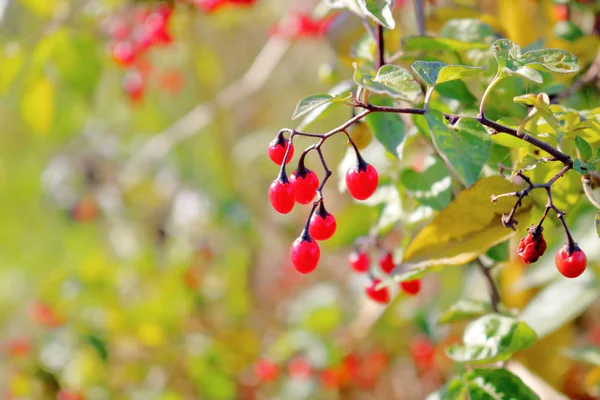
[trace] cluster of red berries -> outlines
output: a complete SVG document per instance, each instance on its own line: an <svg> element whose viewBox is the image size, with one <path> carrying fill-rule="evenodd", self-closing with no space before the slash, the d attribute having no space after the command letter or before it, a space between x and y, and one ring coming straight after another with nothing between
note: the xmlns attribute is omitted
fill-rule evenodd
<svg viewBox="0 0 600 400"><path fill-rule="evenodd" d="M173 12L173 6L166 3L159 3L150 8L146 6L136 6L129 10L127 16L112 16L105 22L105 29L112 41L109 47L112 58L117 65L128 69L123 79L123 89L133 102L139 102L143 96L146 78L146 66L141 60L142 56L154 46L164 46L170 44L173 40L169 30L169 21Z"/></svg>
<svg viewBox="0 0 600 400"><path fill-rule="evenodd" d="M336 17L332 17L316 20L304 13L298 12L293 12L271 30L271 35L281 37L290 40L296 40L300 38L315 38L323 36L329 27L331 22Z"/></svg>
<svg viewBox="0 0 600 400"><path fill-rule="evenodd" d="M564 245L557 253L555 257L555 263L558 270L562 275L568 278L575 278L581 275L585 271L587 264L587 258L584 252L580 249L576 243L569 242ZM526 236L521 239L518 248L518 254L524 264L529 264L535 262L543 255L547 247L546 243L543 236L541 226L532 226Z"/></svg>
<svg viewBox="0 0 600 400"><path fill-rule="evenodd" d="M365 290L368 297L374 301L383 304L389 303L390 299L390 292L387 286L377 289L378 285L381 283L381 279L375 278L371 276L371 278ZM355 250L350 254L349 259L350 264L353 270L360 273L370 273L371 260L369 256L366 252L360 252ZM379 258L379 266L382 272L386 274L390 274L394 270L395 266L392 253L386 250ZM400 287L403 292L412 296L416 295L420 292L421 286L421 279L400 282Z"/></svg>
<svg viewBox="0 0 600 400"><path fill-rule="evenodd" d="M359 388L368 389L374 385L378 376L385 370L389 362L388 356L380 351L371 351L362 356L355 353L350 353L344 357L340 364L320 369L313 367L305 357L297 356L291 359L287 364L287 374L291 379L304 380L316 378L323 387L329 389L334 389L353 384ZM274 382L279 378L281 373L279 365L269 359L261 358L253 366L254 376L262 383Z"/></svg>
<svg viewBox="0 0 600 400"><path fill-rule="evenodd" d="M290 259L296 270L304 274L312 272L316 268L320 258L320 250L317 240L327 240L334 235L336 228L336 222L334 216L327 211L320 195L320 185L319 179L315 172L307 168L304 162L307 152L304 152L300 158L297 168L288 179L285 166L291 161L294 151L293 144L280 132L269 145L268 152L269 156L274 163L281 166L279 175L271 184L269 188L269 198L274 209L280 213L285 214L291 212L296 202L300 204L307 204L312 203L319 191L318 199L314 202L309 218L301 235L293 242L290 252ZM357 164L346 172L346 185L350 194L358 200L364 200L370 197L378 187L378 175L376 169L365 161L355 147L357 158Z"/></svg>

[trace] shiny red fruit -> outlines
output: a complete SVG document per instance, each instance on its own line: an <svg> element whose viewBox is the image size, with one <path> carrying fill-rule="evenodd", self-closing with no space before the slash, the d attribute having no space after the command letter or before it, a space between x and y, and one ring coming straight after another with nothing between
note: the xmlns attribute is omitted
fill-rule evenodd
<svg viewBox="0 0 600 400"><path fill-rule="evenodd" d="M367 253L354 251L349 255L349 261L354 271L363 273L368 271L370 264L370 258Z"/></svg>
<svg viewBox="0 0 600 400"><path fill-rule="evenodd" d="M386 252L381 256L379 260L379 264L383 272L387 273L387 274L391 273L395 266L392 253L390 252Z"/></svg>
<svg viewBox="0 0 600 400"><path fill-rule="evenodd" d="M115 43L112 49L112 56L114 61L121 66L127 67L131 65L135 59L135 51L134 47L132 43L128 41L120 41Z"/></svg>
<svg viewBox="0 0 600 400"><path fill-rule="evenodd" d="M125 92L129 97L132 102L136 103L142 100L143 95L144 91L144 82L143 78L139 72L135 70L131 70L124 76L123 81L123 88Z"/></svg>
<svg viewBox="0 0 600 400"><path fill-rule="evenodd" d="M311 377L313 372L312 368L309 362L303 357L297 357L293 359L288 363L288 373L291 378L298 379L306 379Z"/></svg>
<svg viewBox="0 0 600 400"><path fill-rule="evenodd" d="M270 142L269 146L268 151L269 156L274 163L278 165L282 165L285 155L287 147L289 143L288 139L283 138L278 136L274 140ZM294 152L294 147L291 143L288 156L286 160L286 165L290 162L293 156Z"/></svg>
<svg viewBox="0 0 600 400"><path fill-rule="evenodd" d="M292 211L295 204L295 199L294 188L285 175L283 178L279 177L272 182L269 188L269 197L271 204L276 211L282 214L286 214Z"/></svg>
<svg viewBox="0 0 600 400"><path fill-rule="evenodd" d="M521 259L525 264L529 264L537 261L544 253L547 247L547 245L541 232L536 230L534 227L526 236L521 239L518 248L518 254Z"/></svg>
<svg viewBox="0 0 600 400"><path fill-rule="evenodd" d="M371 165L366 163L362 168L357 165L349 169L346 174L346 185L351 196L358 200L366 200L376 191L378 184L378 174L375 168Z"/></svg>
<svg viewBox="0 0 600 400"><path fill-rule="evenodd" d="M307 236L303 235L297 238L293 243L290 249L290 259L295 269L299 272L305 274L312 272L318 265L320 257L320 250L316 241Z"/></svg>
<svg viewBox="0 0 600 400"><path fill-rule="evenodd" d="M404 281L400 282L400 286L402 290L406 293L410 295L415 295L419 293L421 288L421 280L419 279L414 279L416 280Z"/></svg>
<svg viewBox="0 0 600 400"><path fill-rule="evenodd" d="M555 260L557 268L562 275L568 278L575 278L581 275L585 271L587 264L587 258L584 252L576 245L571 253L569 251L569 245L565 244L556 254Z"/></svg>
<svg viewBox="0 0 600 400"><path fill-rule="evenodd" d="M384 287L378 290L376 288L382 280L379 279L375 279L367 286L366 291L367 296L373 300L379 303L384 304L388 303L390 299L389 291L387 287Z"/></svg>
<svg viewBox="0 0 600 400"><path fill-rule="evenodd" d="M255 362L253 370L257 378L262 382L271 382L277 379L279 375L279 368L276 364L269 360L263 358Z"/></svg>
<svg viewBox="0 0 600 400"><path fill-rule="evenodd" d="M311 202L316 195L316 191L319 185L319 180L315 172L305 168L301 170L297 170L292 173L290 177L290 181L294 187L296 201L301 204L307 204Z"/></svg>
<svg viewBox="0 0 600 400"><path fill-rule="evenodd" d="M332 237L336 230L336 221L333 215L326 211L322 204L321 204L318 209L311 218L309 225L309 233L312 238L318 240L326 240Z"/></svg>

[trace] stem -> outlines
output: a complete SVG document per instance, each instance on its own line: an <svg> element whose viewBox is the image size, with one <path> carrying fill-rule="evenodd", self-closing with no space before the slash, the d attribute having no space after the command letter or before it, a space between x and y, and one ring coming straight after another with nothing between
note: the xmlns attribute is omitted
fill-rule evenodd
<svg viewBox="0 0 600 400"><path fill-rule="evenodd" d="M379 70L385 63L385 57L384 53L385 49L384 36L384 30L383 26L378 24L377 29L376 35L377 51L377 60L376 69Z"/></svg>
<svg viewBox="0 0 600 400"><path fill-rule="evenodd" d="M490 268L485 265L480 258L476 258L476 262L480 270L484 276L487 282L490 295L490 305L493 312L497 313L499 312L500 296L498 288L492 276Z"/></svg>
<svg viewBox="0 0 600 400"><path fill-rule="evenodd" d="M494 87L501 79L499 72L498 72L494 78L492 80L484 92L480 103L479 114L479 119L485 119L484 115L485 102Z"/></svg>
<svg viewBox="0 0 600 400"><path fill-rule="evenodd" d="M417 23L418 31L418 35L420 36L424 36L425 34L425 20L424 9L423 0L414 0L414 5Z"/></svg>

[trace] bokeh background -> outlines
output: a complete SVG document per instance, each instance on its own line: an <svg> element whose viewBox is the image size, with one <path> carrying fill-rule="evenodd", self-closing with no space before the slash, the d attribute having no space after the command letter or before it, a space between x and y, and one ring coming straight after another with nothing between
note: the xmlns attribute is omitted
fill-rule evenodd
<svg viewBox="0 0 600 400"><path fill-rule="evenodd" d="M474 268L449 268L426 278L419 297L403 296L387 310L364 299L364 276L351 273L346 260L354 242L378 223L382 207L375 202L359 205L337 191L337 167L347 151L342 138L329 141L325 153L336 171L327 192L328 206L338 219L338 233L322 246L322 260L316 272L303 277L290 266L288 248L302 227L309 210L300 208L285 217L272 211L265 192L278 171L266 155L266 147L280 128L296 126L290 117L299 98L328 90L332 85L352 75L343 37L356 38L352 20L340 39L317 28L301 30L303 17L313 11L314 1L259 0L249 5L231 4L211 11L209 1L178 2L169 18L167 38L158 39L132 61L125 48L115 49L121 35L133 35L148 13L162 12L156 2L132 2L124 0L1 0L0 11L0 399L8 399L234 399L423 399L452 375L454 366L443 354L443 346L459 340L463 326L437 327L434 322L442 310L464 294L487 300L487 290ZM428 32L435 33L449 18L483 18L498 32L526 46L538 40L579 53L583 63L591 63L598 47L593 14L574 11L584 41L567 40L556 31L551 1L438 1L425 2ZM552 340L537 346L529 366L558 389L584 396L597 380L598 372L556 356ZM552 339L559 344L600 342L595 309ZM390 229L381 240L384 247L394 249L407 240L426 215ZM412 1L396 9L397 39L418 33ZM311 126L311 131L324 132L350 116L342 107ZM387 169L390 161L376 142L366 150L375 164ZM597 101L597 92L590 88L583 95L584 108ZM422 155L416 154L402 166L422 166ZM514 306L522 305L531 293L514 297ZM311 143L297 140L298 150Z"/></svg>

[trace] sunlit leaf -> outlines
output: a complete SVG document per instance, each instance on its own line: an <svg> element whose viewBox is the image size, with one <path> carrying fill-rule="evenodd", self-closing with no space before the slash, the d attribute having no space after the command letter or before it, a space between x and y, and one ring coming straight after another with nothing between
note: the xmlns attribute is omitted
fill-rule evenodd
<svg viewBox="0 0 600 400"><path fill-rule="evenodd" d="M482 67L476 67L461 65L451 65L441 62L437 62L415 61L411 67L428 86L434 86L438 84L468 77L476 74L486 68Z"/></svg>
<svg viewBox="0 0 600 400"><path fill-rule="evenodd" d="M593 154L593 150L591 146L584 138L580 136L576 136L575 139L576 146L578 150L580 159L585 162L589 160L592 156Z"/></svg>
<svg viewBox="0 0 600 400"><path fill-rule="evenodd" d="M466 372L463 376L463 381L467 381L468 395L470 400L514 400L540 400L540 397L534 392L517 376L503 368L497 369L489 369L477 369Z"/></svg>
<svg viewBox="0 0 600 400"><path fill-rule="evenodd" d="M405 124L398 114L394 113L371 113L365 117L365 121L379 142L384 145L387 151L397 157L399 148L405 139ZM386 106L393 106L394 104L392 99L380 96L373 96L370 101L374 104Z"/></svg>
<svg viewBox="0 0 600 400"><path fill-rule="evenodd" d="M291 119L296 119L308 113L321 106L331 102L335 99L333 95L327 94L314 94L306 97L299 101L293 114Z"/></svg>
<svg viewBox="0 0 600 400"><path fill-rule="evenodd" d="M458 301L445 311L442 314L438 319L438 324L444 324L452 322L467 321L485 314L491 311L490 303L485 301L468 299L464 299Z"/></svg>
<svg viewBox="0 0 600 400"><path fill-rule="evenodd" d="M409 101L415 101L422 92L419 84L413 77L407 69L392 65L386 65L380 68L375 77L361 72L356 63L354 63L354 81L358 84L371 92L391 96L392 98Z"/></svg>

